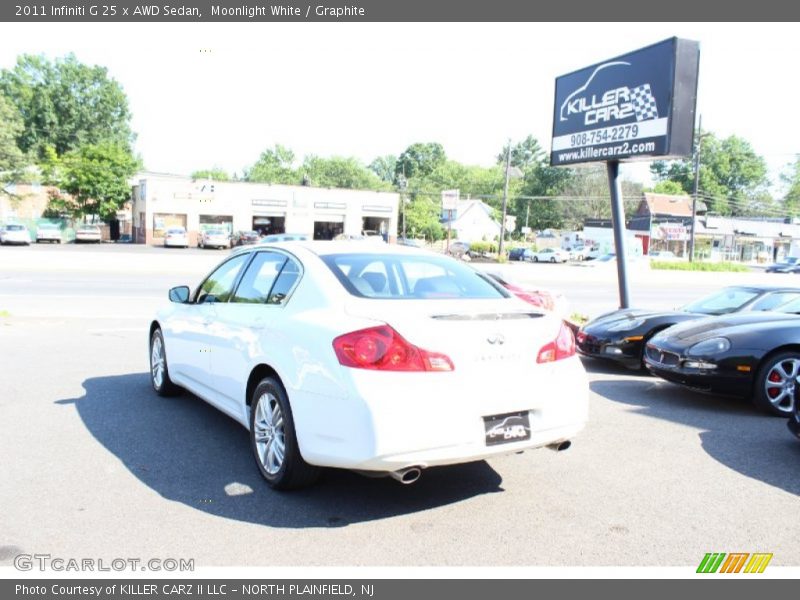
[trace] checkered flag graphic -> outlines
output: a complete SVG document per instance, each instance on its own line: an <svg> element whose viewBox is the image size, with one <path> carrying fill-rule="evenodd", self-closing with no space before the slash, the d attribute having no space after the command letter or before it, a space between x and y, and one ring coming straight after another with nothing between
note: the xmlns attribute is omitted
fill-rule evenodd
<svg viewBox="0 0 800 600"><path fill-rule="evenodd" d="M641 121L658 118L658 113L655 99L653 95L649 84L644 84L633 89L631 99L637 121Z"/></svg>

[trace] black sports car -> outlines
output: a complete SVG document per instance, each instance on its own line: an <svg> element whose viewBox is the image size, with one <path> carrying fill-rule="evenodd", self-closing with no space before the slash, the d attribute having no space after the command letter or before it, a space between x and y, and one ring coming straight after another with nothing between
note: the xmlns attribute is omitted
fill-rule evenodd
<svg viewBox="0 0 800 600"><path fill-rule="evenodd" d="M733 313L771 310L800 297L800 287L759 286L753 285L728 287L673 311L658 311L635 309L621 309L599 316L581 327L576 336L577 350L581 355L617 361L632 369L644 368L643 356L646 343L652 336L673 325L706 317Z"/></svg>
<svg viewBox="0 0 800 600"><path fill-rule="evenodd" d="M785 259L770 266L764 271L768 273L796 273L800 272L800 257L786 257Z"/></svg>
<svg viewBox="0 0 800 600"><path fill-rule="evenodd" d="M668 381L701 391L751 399L760 408L774 415L786 417L794 414L796 381L800 371L800 299L781 307L782 312L752 312L713 317L672 327L654 336L646 346L645 361L647 368L654 374Z"/></svg>

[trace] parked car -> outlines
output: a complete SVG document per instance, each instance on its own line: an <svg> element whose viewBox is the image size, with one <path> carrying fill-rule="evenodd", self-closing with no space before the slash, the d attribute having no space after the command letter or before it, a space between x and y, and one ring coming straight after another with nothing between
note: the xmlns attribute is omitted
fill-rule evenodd
<svg viewBox="0 0 800 600"><path fill-rule="evenodd" d="M576 246L568 250L569 254L571 260L583 261L589 259L591 251L591 247L583 245L585 246Z"/></svg>
<svg viewBox="0 0 800 600"><path fill-rule="evenodd" d="M534 253L530 248L522 247L517 247L511 249L508 254L508 261L533 261Z"/></svg>
<svg viewBox="0 0 800 600"><path fill-rule="evenodd" d="M255 231L239 231L234 234L232 241L233 246L253 245L259 243L261 237L259 233Z"/></svg>
<svg viewBox="0 0 800 600"><path fill-rule="evenodd" d="M459 241L451 241L447 249L447 254L456 258L462 259L469 256L470 246L469 242Z"/></svg>
<svg viewBox="0 0 800 600"><path fill-rule="evenodd" d="M800 373L800 298L780 307L778 311L764 312L748 312L709 318L672 327L654 336L646 346L645 361L648 369L654 374L666 380L700 391L750 399L759 408L775 416L789 417L795 414L797 378Z"/></svg>
<svg viewBox="0 0 800 600"><path fill-rule="evenodd" d="M397 244L400 245L414 247L419 248L423 248L424 244L419 240L411 238L404 238L400 237L402 238L397 238Z"/></svg>
<svg viewBox="0 0 800 600"><path fill-rule="evenodd" d="M533 262L541 262L560 263L567 262L570 258L569 253L566 251L559 248L547 248L533 253Z"/></svg>
<svg viewBox="0 0 800 600"><path fill-rule="evenodd" d="M272 234L262 237L260 241L262 243L271 243L287 241L305 241L310 240L310 236L308 234L292 233L283 233L279 234Z"/></svg>
<svg viewBox="0 0 800 600"><path fill-rule="evenodd" d="M187 230L183 227L169 227L165 233L164 241L163 243L165 247L173 247L188 248L189 244Z"/></svg>
<svg viewBox="0 0 800 600"><path fill-rule="evenodd" d="M650 251L647 256L652 260L660 261L664 261L668 262L680 260L672 251L666 250L657 250L653 251Z"/></svg>
<svg viewBox="0 0 800 600"><path fill-rule="evenodd" d="M76 230L75 239L75 243L100 243L102 239L102 235L100 227L96 225L82 225Z"/></svg>
<svg viewBox="0 0 800 600"><path fill-rule="evenodd" d="M566 299L562 294L549 290L516 281L511 281L509 277L504 274L494 271L484 272L484 274L492 279L516 296L528 303L548 311L554 312L564 320L569 316L569 307Z"/></svg>
<svg viewBox="0 0 800 600"><path fill-rule="evenodd" d="M784 259L768 267L764 272L771 273L796 273L800 272L800 257L785 257Z"/></svg>
<svg viewBox="0 0 800 600"><path fill-rule="evenodd" d="M584 356L614 361L634 369L644 369L644 350L647 343L657 333L676 324L716 315L726 315L731 313L773 310L786 303L800 298L800 287L754 286L734 286L720 290L675 310L620 309L601 315L582 326L576 337L578 352Z"/></svg>
<svg viewBox="0 0 800 600"><path fill-rule="evenodd" d="M572 334L558 317L537 311L462 263L439 254L399 246L327 241L253 246L235 250L192 293L186 285L169 290L171 304L159 312L150 327L150 377L155 392L167 396L185 387L247 428L257 468L272 487L293 488L313 483L321 467L345 468L413 483L424 468L474 461L544 446L565 449L587 420L588 388L585 373L575 353ZM213 328L202 324L213 318Z"/></svg>
<svg viewBox="0 0 800 600"><path fill-rule="evenodd" d="M207 229L202 231L198 241L198 248L214 248L219 249L232 247L231 237L227 230L223 229Z"/></svg>
<svg viewBox="0 0 800 600"><path fill-rule="evenodd" d="M0 244L7 245L14 244L29 245L31 242L31 238L30 233L24 225L16 224L9 224L0 229Z"/></svg>
<svg viewBox="0 0 800 600"><path fill-rule="evenodd" d="M58 224L52 223L42 223L37 227L36 236L36 243L47 242L60 244L63 240L63 236L61 228Z"/></svg>

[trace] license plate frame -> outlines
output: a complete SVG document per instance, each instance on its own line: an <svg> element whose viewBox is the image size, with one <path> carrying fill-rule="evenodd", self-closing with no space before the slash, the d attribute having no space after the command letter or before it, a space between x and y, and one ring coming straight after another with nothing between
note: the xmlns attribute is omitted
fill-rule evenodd
<svg viewBox="0 0 800 600"><path fill-rule="evenodd" d="M484 416L483 418L485 437L485 445L492 446L530 440L531 438L530 415L529 411L516 411L518 412L507 413L496 415Z"/></svg>

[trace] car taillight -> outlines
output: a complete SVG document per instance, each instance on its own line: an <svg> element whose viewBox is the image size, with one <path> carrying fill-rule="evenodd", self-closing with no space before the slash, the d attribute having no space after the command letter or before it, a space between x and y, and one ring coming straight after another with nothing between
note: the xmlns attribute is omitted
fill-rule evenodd
<svg viewBox="0 0 800 600"><path fill-rule="evenodd" d="M454 371L454 366L450 358L443 354L428 351L417 347L410 343L391 327L386 325L356 331L339 336L333 340L333 348L341 365L354 368L390 371Z"/></svg>
<svg viewBox="0 0 800 600"><path fill-rule="evenodd" d="M537 356L537 363L543 363L552 362L570 357L575 355L575 340L572 331L562 322L558 335L555 340L542 347Z"/></svg>

